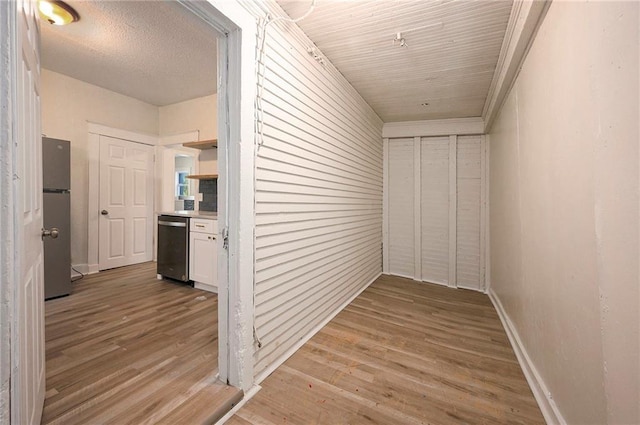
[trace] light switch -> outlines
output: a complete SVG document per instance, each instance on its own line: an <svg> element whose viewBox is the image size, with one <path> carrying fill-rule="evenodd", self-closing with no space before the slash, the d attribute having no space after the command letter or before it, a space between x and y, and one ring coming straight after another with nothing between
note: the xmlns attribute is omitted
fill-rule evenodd
<svg viewBox="0 0 640 425"><path fill-rule="evenodd" d="M203 201L203 193L197 193L196 198L197 201Z"/></svg>

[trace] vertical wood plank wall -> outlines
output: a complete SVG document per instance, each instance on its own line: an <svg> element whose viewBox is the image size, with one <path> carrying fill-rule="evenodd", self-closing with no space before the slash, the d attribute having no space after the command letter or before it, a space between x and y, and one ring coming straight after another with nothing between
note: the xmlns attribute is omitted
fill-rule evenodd
<svg viewBox="0 0 640 425"><path fill-rule="evenodd" d="M386 196L388 232L388 245L385 250L389 266L388 273L433 283L484 291L484 259L485 175L485 148L484 137L479 135L463 136L452 136L388 139L388 192Z"/></svg>
<svg viewBox="0 0 640 425"><path fill-rule="evenodd" d="M269 26L265 49L266 70L264 84L264 143L258 151L256 161L256 189L255 328L262 345L254 347L255 374L258 380L317 327L382 272L382 210L383 162L382 121L334 67L329 62L322 66L308 54L307 48L314 46L296 25L280 21ZM275 2L244 1L245 7L257 16L280 16L282 12Z"/></svg>

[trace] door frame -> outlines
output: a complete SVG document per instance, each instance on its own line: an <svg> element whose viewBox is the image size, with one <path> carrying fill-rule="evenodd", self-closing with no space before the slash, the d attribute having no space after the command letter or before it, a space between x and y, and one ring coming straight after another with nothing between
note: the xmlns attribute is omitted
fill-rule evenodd
<svg viewBox="0 0 640 425"><path fill-rule="evenodd" d="M140 133L114 128L99 124L88 122L88 170L89 174L88 185L88 206L87 210L88 240L87 275L99 272L99 229L100 207L99 203L100 161L100 136L105 136L143 144L155 147L158 143L158 136ZM155 208L156 186L155 188L156 176L155 160L151 167L152 179L152 204ZM153 232L149 235L152 239L152 250L154 247Z"/></svg>
<svg viewBox="0 0 640 425"><path fill-rule="evenodd" d="M254 297L255 164L255 101L257 81L255 56L257 32L256 18L239 2L230 2L226 0L209 0L205 2L192 2L188 0L177 0L181 5L218 31L218 110L218 197L221 208L218 212L219 233L228 233L228 248L223 248L223 237L218 237L218 279L219 377L223 381L247 391L253 387L254 377L254 352L257 347L254 342Z"/></svg>
<svg viewBox="0 0 640 425"><path fill-rule="evenodd" d="M0 367L0 423L11 423L11 360L12 352L11 337L12 329L18 325L12 301L14 292L17 286L17 278L20 274L20 255L16 251L17 229L15 223L20 209L16 202L17 187L14 183L13 176L17 166L17 148L16 143L17 131L13 119L17 106L17 76L15 60L17 48L16 19L16 6L14 2L0 1L0 38L3 48L0 52L0 66L9 72L0 73L0 156L1 160L0 173L0 199L4 200L0 206Z"/></svg>

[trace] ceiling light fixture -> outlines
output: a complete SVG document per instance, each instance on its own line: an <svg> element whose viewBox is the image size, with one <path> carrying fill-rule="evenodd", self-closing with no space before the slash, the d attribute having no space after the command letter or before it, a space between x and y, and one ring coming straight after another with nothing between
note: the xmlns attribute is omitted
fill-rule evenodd
<svg viewBox="0 0 640 425"><path fill-rule="evenodd" d="M79 20L80 18L79 14L70 6L62 1L52 0L39 0L38 5L41 18L54 25L65 25Z"/></svg>

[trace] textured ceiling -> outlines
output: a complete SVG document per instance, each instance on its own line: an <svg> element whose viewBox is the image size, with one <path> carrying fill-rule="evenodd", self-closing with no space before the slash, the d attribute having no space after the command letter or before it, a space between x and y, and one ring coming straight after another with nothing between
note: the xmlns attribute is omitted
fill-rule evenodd
<svg viewBox="0 0 640 425"><path fill-rule="evenodd" d="M216 31L174 2L158 1L75 1L66 1L77 10L81 18L77 23L61 27L42 23L42 67L135 98L154 105L161 106L216 93Z"/></svg>
<svg viewBox="0 0 640 425"><path fill-rule="evenodd" d="M512 5L512 1L426 0L316 0L316 6L312 13L298 24L324 54L342 73L385 122L481 116L500 52ZM276 0L292 18L301 16L309 9L312 0ZM405 40L406 48L393 40L399 31Z"/></svg>
<svg viewBox="0 0 640 425"><path fill-rule="evenodd" d="M312 14L298 24L328 58L344 75L385 122L480 116L493 76L511 9L512 1L426 0L317 0ZM78 23L62 27L42 24L42 67L160 106L216 93L216 32L173 1L87 1L69 0L82 18ZM310 6L311 0L277 0L291 17L302 16ZM407 48L392 41L398 31L406 41Z"/></svg>

